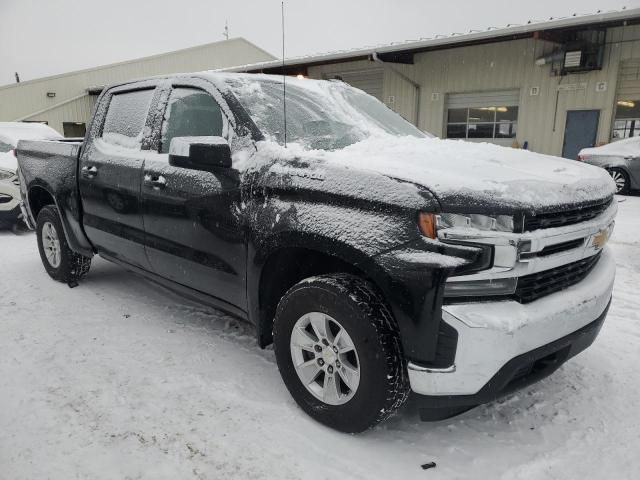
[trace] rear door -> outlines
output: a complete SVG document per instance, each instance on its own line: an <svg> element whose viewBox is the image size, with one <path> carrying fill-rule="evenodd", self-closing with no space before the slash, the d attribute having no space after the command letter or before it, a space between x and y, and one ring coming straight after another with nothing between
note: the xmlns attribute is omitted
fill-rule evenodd
<svg viewBox="0 0 640 480"><path fill-rule="evenodd" d="M145 127L156 89L152 85L143 88L118 88L108 92L101 103L107 109L98 109L92 128L91 137L80 157L79 185L83 210L83 223L87 236L100 253L147 270L149 266L145 253L143 219L140 201L140 194L146 145L145 136L149 131Z"/></svg>
<svg viewBox="0 0 640 480"><path fill-rule="evenodd" d="M240 201L239 176L237 169L221 168L212 171L193 170L169 165L168 154L172 138L190 136L227 136L228 122L220 107L212 95L203 89L184 84L170 90L156 154L145 159L142 193L147 254L154 272L177 283L216 297L234 306L246 311L246 244L235 209Z"/></svg>

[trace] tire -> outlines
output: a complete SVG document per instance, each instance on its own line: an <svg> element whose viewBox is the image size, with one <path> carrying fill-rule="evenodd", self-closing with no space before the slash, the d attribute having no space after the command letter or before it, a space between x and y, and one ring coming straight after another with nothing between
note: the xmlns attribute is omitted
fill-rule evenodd
<svg viewBox="0 0 640 480"><path fill-rule="evenodd" d="M628 174L623 170L619 168L611 168L607 170L612 178L616 184L616 193L622 195L627 195L630 191L630 182Z"/></svg>
<svg viewBox="0 0 640 480"><path fill-rule="evenodd" d="M50 205L44 207L38 214L36 227L38 248L43 265L48 274L56 281L71 284L75 282L89 271L91 259L72 251L68 246L58 211L55 206Z"/></svg>
<svg viewBox="0 0 640 480"><path fill-rule="evenodd" d="M352 275L339 274L313 277L302 281L290 289L279 302L274 321L274 347L278 366L284 382L293 398L306 413L319 422L342 432L358 433L370 428L394 414L407 400L409 392L407 369L395 320L383 299L368 282ZM314 327L314 322L324 322L327 331L326 339L337 342L338 355L331 355L333 343L323 345ZM313 372L321 359L323 364L314 380L305 385L294 365L309 364L309 378L313 377ZM326 385L335 385L330 382L335 381L337 395L326 395ZM358 368L359 376L351 375L354 366ZM347 339L352 343L354 352L349 351ZM310 341L303 349L296 345ZM309 324L302 333L302 329L308 320Z"/></svg>

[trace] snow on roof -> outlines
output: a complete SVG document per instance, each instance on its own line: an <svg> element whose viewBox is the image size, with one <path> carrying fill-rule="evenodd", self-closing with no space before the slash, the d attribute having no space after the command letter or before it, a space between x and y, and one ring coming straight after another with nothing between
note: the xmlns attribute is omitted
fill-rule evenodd
<svg viewBox="0 0 640 480"><path fill-rule="evenodd" d="M497 38L529 34L538 31L583 26L604 23L612 23L636 19L640 20L640 8L628 9L624 7L620 10L599 10L594 13L583 14L575 13L570 16L562 17L551 17L545 20L529 20L524 24L509 24L504 27L489 27L484 30L471 30L467 33L454 33L415 40L409 40L343 50L334 51L289 58L284 61L284 66L292 66L343 60L375 54L393 53L424 50L440 47L471 43L481 43L493 40ZM253 72L271 68L276 68L283 65L282 59L221 69L221 71Z"/></svg>
<svg viewBox="0 0 640 480"><path fill-rule="evenodd" d="M629 156L636 157L640 157L640 137L634 137L615 141L614 142L597 147L587 148L581 150L579 155L615 156L618 157L625 157Z"/></svg>

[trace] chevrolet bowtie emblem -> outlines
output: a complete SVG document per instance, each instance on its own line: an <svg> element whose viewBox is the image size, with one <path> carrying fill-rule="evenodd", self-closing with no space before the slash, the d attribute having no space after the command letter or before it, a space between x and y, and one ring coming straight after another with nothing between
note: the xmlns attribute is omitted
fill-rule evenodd
<svg viewBox="0 0 640 480"><path fill-rule="evenodd" d="M593 236L592 242L592 246L596 248L603 248L607 241L609 237L609 230L607 229L603 229Z"/></svg>

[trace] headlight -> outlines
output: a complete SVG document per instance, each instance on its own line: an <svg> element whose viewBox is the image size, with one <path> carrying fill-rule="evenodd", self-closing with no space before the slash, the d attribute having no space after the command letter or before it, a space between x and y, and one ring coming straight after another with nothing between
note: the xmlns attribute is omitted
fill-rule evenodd
<svg viewBox="0 0 640 480"><path fill-rule="evenodd" d="M461 214L445 213L436 214L421 212L418 218L418 222L421 233L429 238L437 239L440 232L455 228L464 229L470 229L489 232L514 232L514 216L504 215ZM517 278L510 278L478 280L463 280L464 274L449 278L445 285L444 296L449 298L456 297L477 297L510 295L515 292L517 284ZM482 268L476 268L476 271L491 268L492 262L492 247L482 244L473 245L473 239L462 242L452 242L475 246L481 249L485 249L485 255L482 255Z"/></svg>
<svg viewBox="0 0 640 480"><path fill-rule="evenodd" d="M451 228L469 228L484 231L514 232L514 216L503 215L460 214L444 213L436 214L421 212L418 219L419 227L423 235L433 239L437 238L437 232Z"/></svg>
<svg viewBox="0 0 640 480"><path fill-rule="evenodd" d="M503 215L490 216L477 214L470 214L466 215L460 214L455 214L443 213L435 216L437 229L442 229L458 227L465 228L471 228L486 231L490 231L513 232L514 226L513 216Z"/></svg>

